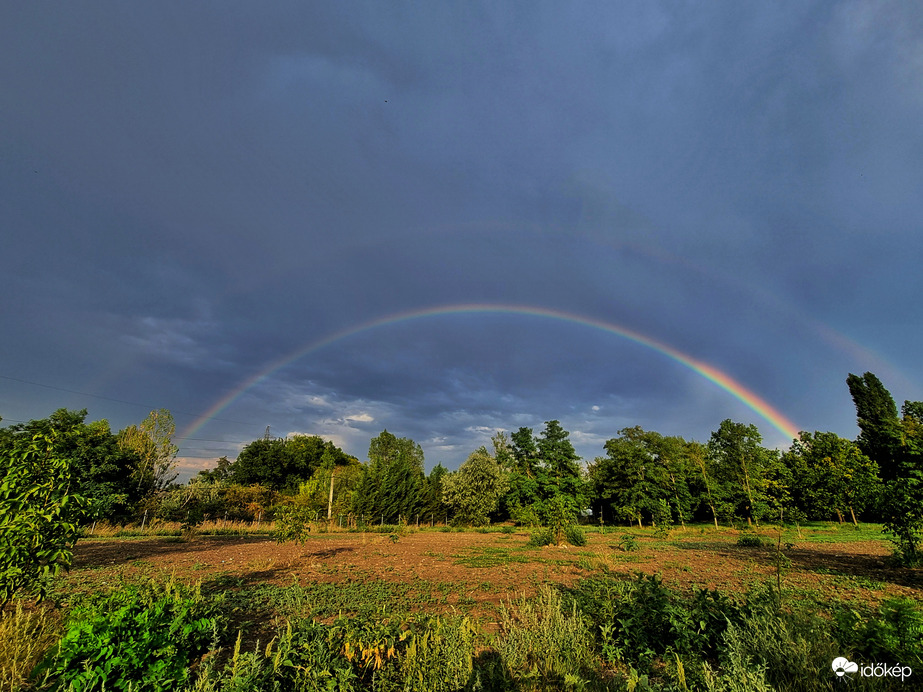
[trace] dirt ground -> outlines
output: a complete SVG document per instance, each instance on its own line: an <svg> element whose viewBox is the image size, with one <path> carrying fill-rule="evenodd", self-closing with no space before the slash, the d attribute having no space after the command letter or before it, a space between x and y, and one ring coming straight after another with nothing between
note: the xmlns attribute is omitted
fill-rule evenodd
<svg viewBox="0 0 923 692"><path fill-rule="evenodd" d="M744 548L736 545L736 534L730 531L706 533L676 531L669 540L640 536L638 551L626 552L619 548L617 534L589 534L586 547L561 547L527 548L528 534L422 531L406 535L393 542L386 534L338 533L318 534L303 544L278 544L268 538L202 536L185 542L167 538L83 540L76 545L74 566L69 577L72 587L89 589L110 579L173 573L178 580L190 583L224 577L242 587L262 582L283 584L356 580L380 580L403 583L424 582L456 585L454 600L462 597L476 609L534 593L543 582L571 585L582 578L608 573L636 573L659 574L667 585L686 590L696 587L738 593L776 576L776 551L769 548ZM784 550L782 588L798 593L851 600L871 605L891 596L923 597L923 570L892 568L885 563L890 548L885 541L805 542Z"/></svg>

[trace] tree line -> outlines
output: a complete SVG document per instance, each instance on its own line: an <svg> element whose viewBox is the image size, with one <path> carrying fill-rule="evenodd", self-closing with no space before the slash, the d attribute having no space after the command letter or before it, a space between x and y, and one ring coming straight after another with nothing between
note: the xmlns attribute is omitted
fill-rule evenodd
<svg viewBox="0 0 923 692"><path fill-rule="evenodd" d="M119 523L147 516L193 524L206 519L261 520L288 506L314 517L381 523L448 521L475 526L507 521L536 527L578 520L666 527L704 521L720 525L835 519L857 523L860 519L883 521L905 562L920 563L923 532L923 402L905 402L899 413L890 394L874 374L848 375L847 384L856 408L860 435L853 441L831 432L801 432L786 452L765 448L756 426L725 419L704 443L634 427L623 428L603 445L604 454L586 462L577 455L566 431L557 420L548 420L537 434L529 427L493 435L490 446L474 450L456 472L437 464L427 475L421 445L385 430L371 440L365 463L318 436L296 435L283 439L258 438L245 446L234 461L222 456L213 469L202 471L186 484L175 484L171 469L177 451L171 440L175 429L168 411L155 411L140 424L112 434L106 421L85 422L86 411L58 410L50 418L0 429L0 452L7 470L14 450L42 435L52 440L54 455L69 461L71 484L86 498L95 516Z"/></svg>

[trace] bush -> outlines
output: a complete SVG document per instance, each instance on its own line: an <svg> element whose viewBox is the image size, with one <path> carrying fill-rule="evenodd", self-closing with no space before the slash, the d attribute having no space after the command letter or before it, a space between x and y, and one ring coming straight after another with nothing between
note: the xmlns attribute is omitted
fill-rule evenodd
<svg viewBox="0 0 923 692"><path fill-rule="evenodd" d="M39 600L45 596L46 578L70 568L73 546L80 534L80 524L89 510L89 501L70 490L72 475L70 462L54 453L54 437L38 435L29 440L17 438L12 447L0 451L0 608L6 605L18 590L37 588Z"/></svg>
<svg viewBox="0 0 923 692"><path fill-rule="evenodd" d="M744 534L739 536L737 540L737 545L740 547L754 547L756 548L763 547L764 543L762 539L758 536L753 534L748 534Z"/></svg>
<svg viewBox="0 0 923 692"><path fill-rule="evenodd" d="M215 605L208 604L197 590L184 589L171 580L162 586L151 584L145 587L125 587L96 602L79 605L71 613L63 638L40 667L47 676L58 681L60 687L70 686L74 689L131 689L137 692L174 689L187 680L191 663L209 650L209 644L216 642L222 624L215 612Z"/></svg>
<svg viewBox="0 0 923 692"><path fill-rule="evenodd" d="M581 527L571 524L564 529L564 535L567 542L572 546L581 547L586 545L587 541L586 535Z"/></svg>
<svg viewBox="0 0 923 692"><path fill-rule="evenodd" d="M530 538L527 544L530 547L541 547L554 544L555 540L555 535L553 530L546 528L541 528L530 533Z"/></svg>

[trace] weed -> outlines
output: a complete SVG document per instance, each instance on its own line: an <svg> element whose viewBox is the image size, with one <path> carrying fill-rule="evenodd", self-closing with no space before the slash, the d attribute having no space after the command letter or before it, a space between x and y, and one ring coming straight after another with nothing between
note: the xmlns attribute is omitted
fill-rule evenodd
<svg viewBox="0 0 923 692"><path fill-rule="evenodd" d="M640 550L640 546L634 535L626 532L622 534L619 541L616 545L617 548L625 552L636 552Z"/></svg>
<svg viewBox="0 0 923 692"><path fill-rule="evenodd" d="M22 602L17 600L15 607L0 614L0 690L18 690L25 686L31 672L39 661L57 641L59 636L60 624L54 614L46 608L31 610L24 608Z"/></svg>
<svg viewBox="0 0 923 692"><path fill-rule="evenodd" d="M187 680L191 663L215 642L222 625L216 615L216 601L206 602L198 590L190 591L170 580L166 584L124 588L94 602L89 601L74 609L69 618L65 632L59 644L42 665L45 675L75 689L130 689L170 689Z"/></svg>
<svg viewBox="0 0 923 692"><path fill-rule="evenodd" d="M508 676L512 679L544 689L581 689L594 677L595 663L589 621L573 607L564 609L559 591L545 585L536 597L529 599L524 598L509 606L501 602L500 615L500 632L494 644Z"/></svg>

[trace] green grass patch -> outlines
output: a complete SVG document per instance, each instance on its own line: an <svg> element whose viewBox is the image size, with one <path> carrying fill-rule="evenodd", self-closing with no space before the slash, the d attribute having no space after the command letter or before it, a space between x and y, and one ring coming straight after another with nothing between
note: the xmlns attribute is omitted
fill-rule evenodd
<svg viewBox="0 0 923 692"><path fill-rule="evenodd" d="M468 549L465 553L453 555L456 564L472 568L490 568L517 563L526 563L532 561L528 556L521 554L514 554L512 549L496 547L477 547Z"/></svg>

